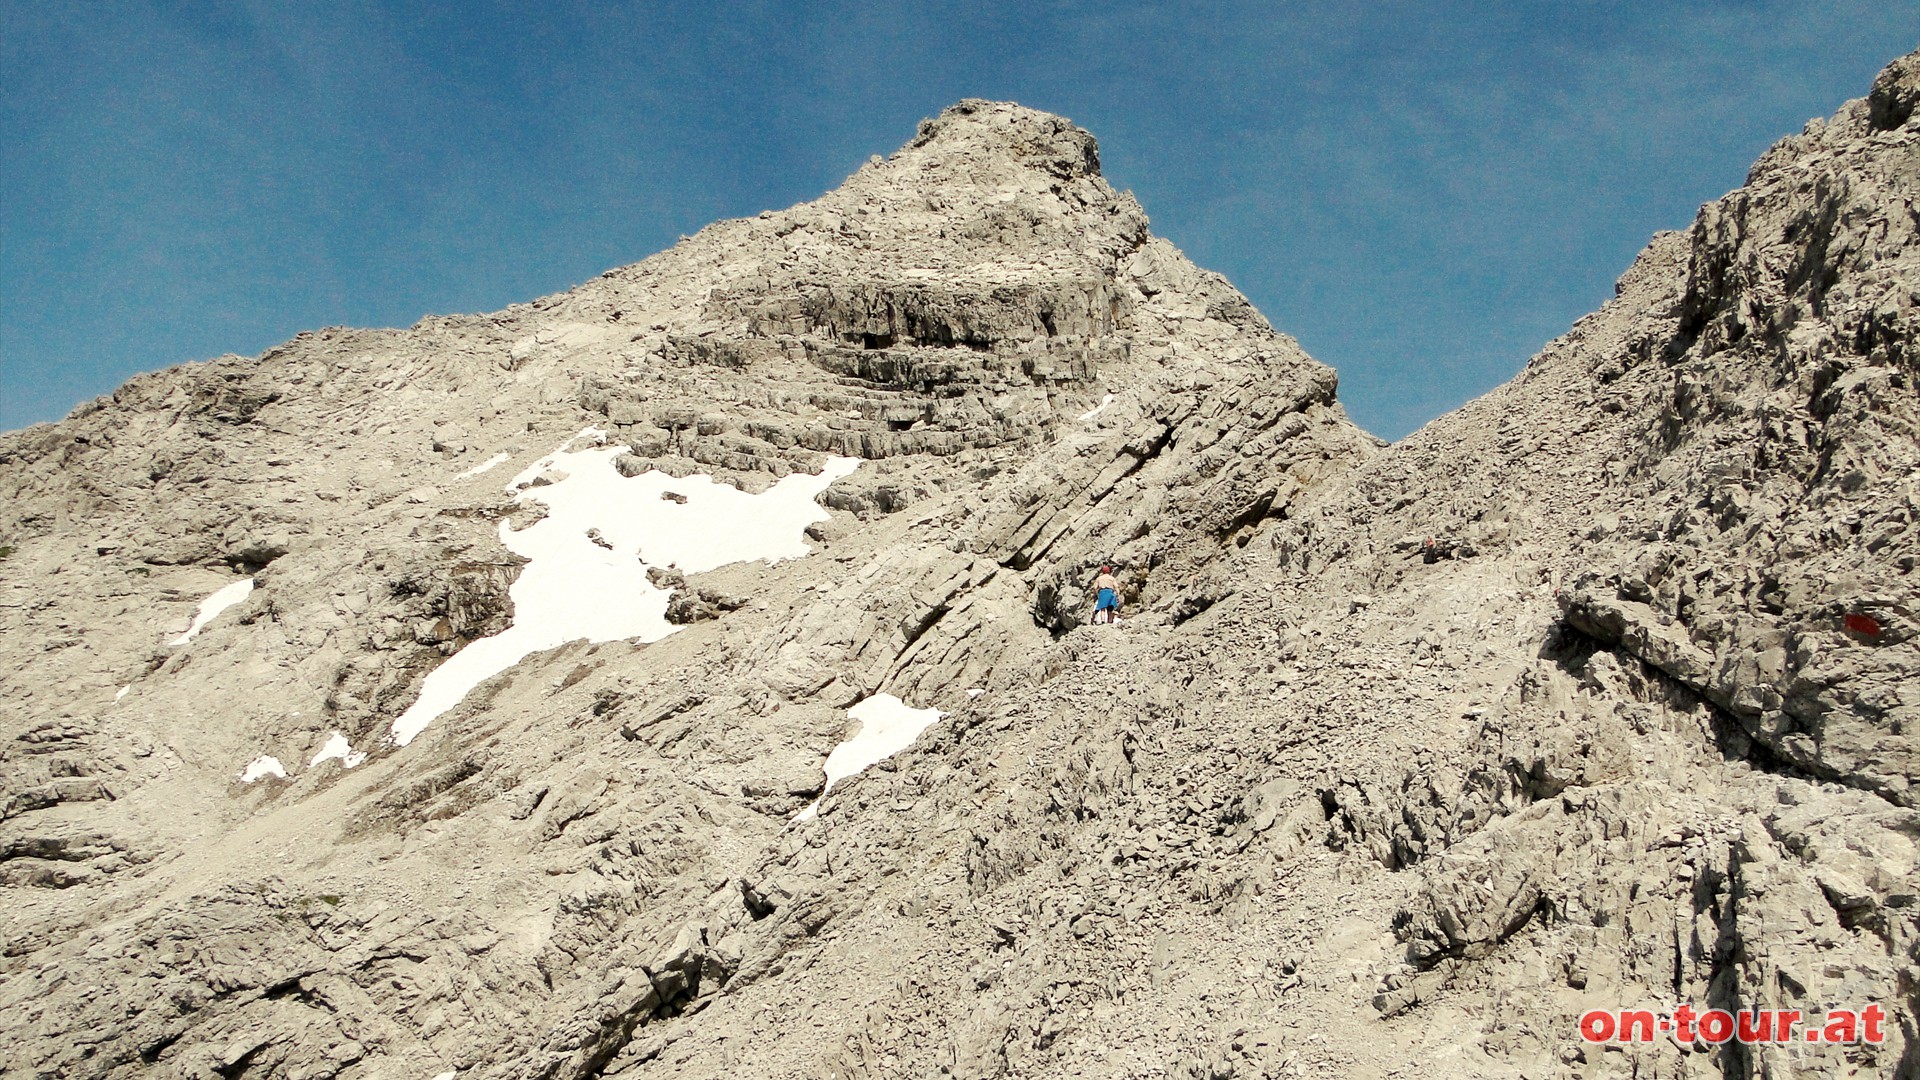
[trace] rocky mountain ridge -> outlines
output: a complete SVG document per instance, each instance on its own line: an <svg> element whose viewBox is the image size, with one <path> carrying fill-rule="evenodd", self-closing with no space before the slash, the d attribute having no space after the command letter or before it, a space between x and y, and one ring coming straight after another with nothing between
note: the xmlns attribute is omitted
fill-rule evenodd
<svg viewBox="0 0 1920 1080"><path fill-rule="evenodd" d="M1093 137L1061 119L1003 103L961 102L817 202L711 227L652 259L500 314L430 319L407 331L320 331L268 352L144 376L63 421L0 437L4 794L6 1070L27 1075L889 1076L1894 1076L1914 1069L1920 819L1914 808L1916 357L1920 59L1906 56L1835 117L1779 144L1686 232L1656 236L1607 305L1550 346L1511 384L1387 448L1345 420L1332 378L1219 277L1194 268L1100 177ZM843 454L862 463L826 489L806 557L655 574L676 629L652 641L578 642L537 653L483 683L403 748L388 733L444 657L512 626L523 560L502 539L541 516L542 455L600 440L625 477L709 475L751 493ZM1882 1047L1582 1045L1571 1021L1584 1007L1885 1004L1895 1029ZM801 822L852 705L883 693L945 713L910 748L842 782ZM1121 572L1129 619L1086 628L1084 583L1103 561ZM243 576L253 592L178 646L198 601ZM288 776L237 779L262 754ZM337 736L366 762L324 756Z"/></svg>

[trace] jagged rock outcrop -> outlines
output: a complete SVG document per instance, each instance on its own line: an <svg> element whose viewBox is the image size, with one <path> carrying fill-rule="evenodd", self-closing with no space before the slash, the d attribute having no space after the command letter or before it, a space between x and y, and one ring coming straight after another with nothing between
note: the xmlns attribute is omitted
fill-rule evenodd
<svg viewBox="0 0 1920 1080"><path fill-rule="evenodd" d="M894 1076L1677 1076L1898 1075L1914 1067L1920 819L1913 805L1915 462L1920 91L1908 56L1835 117L1779 144L1688 232L1658 235L1608 303L1489 396L1387 448L1345 420L1332 378L1219 277L1194 268L1101 176L1093 137L1060 118L997 102L961 102L817 202L708 227L669 251L534 304L391 331L320 331L268 352L143 376L64 420L0 437L0 680L4 1068L23 1075ZM808 556L694 572L652 565L672 634L543 649L482 682L404 747L386 735L437 665L514 624L523 557L507 546L564 476L543 456L591 425L621 477L710 475L753 493L845 454L863 463L823 492ZM1585 1007L1826 1007L1874 1001L1893 1018L1882 1046L1583 1046L1572 1023ZM909 748L825 789L823 761L850 733L846 707L883 692L944 713ZM1105 563L1123 580L1123 625L1086 627L1086 581ZM197 603L243 577L253 590L188 633Z"/></svg>

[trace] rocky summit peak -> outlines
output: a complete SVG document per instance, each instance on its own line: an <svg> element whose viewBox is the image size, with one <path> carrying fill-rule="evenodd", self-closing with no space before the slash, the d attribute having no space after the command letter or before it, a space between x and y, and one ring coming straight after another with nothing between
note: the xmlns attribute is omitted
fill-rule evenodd
<svg viewBox="0 0 1920 1080"><path fill-rule="evenodd" d="M947 107L937 117L921 122L917 136L905 147L910 150L928 147L963 154L1002 155L1064 180L1100 174L1097 140L1093 135L1063 117L1011 103L969 98Z"/></svg>
<svg viewBox="0 0 1920 1080"><path fill-rule="evenodd" d="M728 222L558 296L399 330L319 330L272 350L144 375L58 422L0 437L0 1075L573 1080L726 1077L1733 1077L1913 1075L1920 960L1920 585L1920 233L1913 57L1834 117L1774 146L1738 189L1647 247L1609 303L1545 349L1515 381L1389 447L1357 430L1334 399L1334 379L1218 275L1196 268L1100 177L1093 138L1064 119L1003 102L961 101L817 201ZM1580 1013L1659 1003L1730 1009L1882 1008L1882 1044L1581 1043ZM1121 618L1090 625L1091 582L1110 566Z"/></svg>

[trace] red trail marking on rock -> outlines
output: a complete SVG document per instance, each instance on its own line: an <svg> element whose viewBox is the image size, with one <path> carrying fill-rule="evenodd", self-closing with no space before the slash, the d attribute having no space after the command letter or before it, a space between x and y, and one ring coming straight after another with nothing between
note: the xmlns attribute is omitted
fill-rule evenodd
<svg viewBox="0 0 1920 1080"><path fill-rule="evenodd" d="M1882 631L1881 624L1872 617L1862 614L1847 614L1843 621L1847 629L1871 637L1877 637Z"/></svg>

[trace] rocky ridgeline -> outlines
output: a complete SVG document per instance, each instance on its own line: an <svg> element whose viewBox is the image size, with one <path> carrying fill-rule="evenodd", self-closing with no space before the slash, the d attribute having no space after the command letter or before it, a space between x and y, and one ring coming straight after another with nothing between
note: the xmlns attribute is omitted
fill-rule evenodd
<svg viewBox="0 0 1920 1080"><path fill-rule="evenodd" d="M394 331L320 331L268 352L143 376L63 421L0 437L0 666L5 1068L27 1075L529 1076L1654 1076L1898 1075L1914 1068L1920 820L1913 807L1916 282L1920 60L1905 57L1832 120L1782 142L1687 232L1657 236L1607 305L1550 346L1510 385L1386 449L1344 419L1332 378L1216 275L1195 269L1101 178L1093 137L1061 119L1006 104L961 102L817 202L711 226L667 252L536 303ZM509 625L519 560L499 539L541 512L502 485L590 424L623 448L621 472L708 473L753 492L841 453L865 462L826 491L809 557L691 574L656 567L677 632L650 645L577 643L533 656L483 684L403 750L381 739L440 659ZM1583 1008L1674 1004L1803 1008L1880 1001L1894 1018L1882 1047L1582 1047L1572 1022ZM882 691L947 714L906 751L838 785L803 822L851 704ZM1124 580L1125 624L1085 628L1087 578L1109 561ZM245 574L255 590L184 645L172 645L201 599ZM372 757L351 770L313 759L335 731ZM257 754L286 762L288 778L236 779Z"/></svg>
<svg viewBox="0 0 1920 1080"><path fill-rule="evenodd" d="M1519 558L1518 578L1551 593L1517 607L1540 626L1539 653L1507 688L1472 702L1463 752L1431 756L1389 783L1336 781L1334 824L1389 867L1419 867L1421 889L1396 915L1410 967L1385 978L1375 1005L1393 1014L1468 986L1511 1003L1489 1045L1598 1069L1557 1039L1555 1016L1608 995L1782 1008L1909 998L1916 974L1913 700L1920 673L1912 558L1920 548L1920 441L1914 440L1916 304L1915 133L1908 121L1916 67L1909 57L1883 73L1869 98L1777 145L1752 170L1746 186L1703 209L1689 232L1660 235L1621 280L1618 298L1544 351L1513 384L1433 425L1355 473L1353 490L1280 544L1307 568L1337 553L1360 557L1367 591L1403 592L1430 534L1465 552L1444 566ZM1712 1068L1738 1076L1841 1071L1835 1051L1731 1046L1713 1053ZM1885 1076L1912 1068L1911 1048L1851 1053L1847 1067ZM1687 1075L1668 1050L1627 1050L1642 1075ZM1453 641L1416 644L1440 655Z"/></svg>

